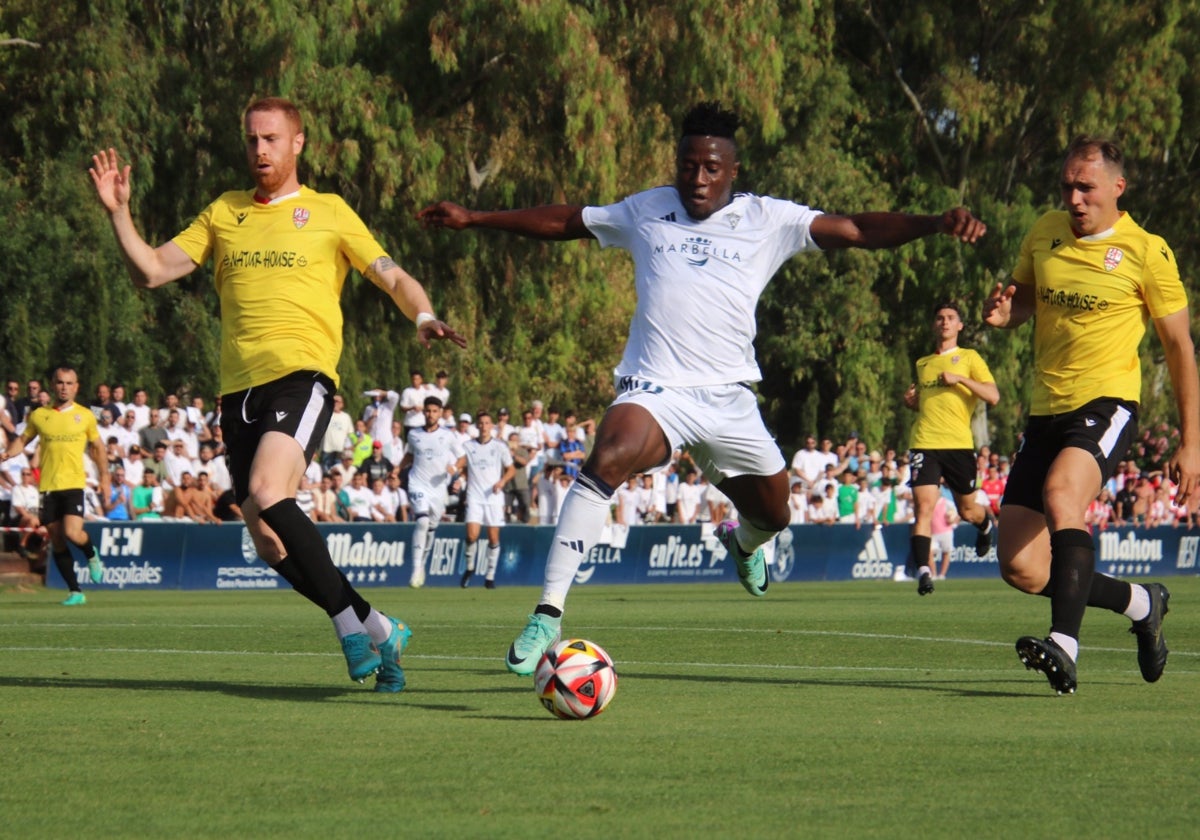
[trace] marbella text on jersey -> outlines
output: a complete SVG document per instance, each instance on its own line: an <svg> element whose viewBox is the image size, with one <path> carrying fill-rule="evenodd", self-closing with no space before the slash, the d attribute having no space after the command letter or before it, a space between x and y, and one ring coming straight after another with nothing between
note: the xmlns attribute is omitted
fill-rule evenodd
<svg viewBox="0 0 1200 840"><path fill-rule="evenodd" d="M700 257L706 258L713 257L731 263L739 263L743 260L739 251L731 251L724 247L714 245L712 240L699 236L685 238L681 244L671 244L655 246L653 253L658 254L680 254L690 259Z"/></svg>

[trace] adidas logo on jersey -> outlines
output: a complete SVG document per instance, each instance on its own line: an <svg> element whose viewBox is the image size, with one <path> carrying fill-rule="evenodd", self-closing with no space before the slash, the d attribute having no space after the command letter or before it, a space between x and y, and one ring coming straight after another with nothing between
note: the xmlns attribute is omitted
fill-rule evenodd
<svg viewBox="0 0 1200 840"><path fill-rule="evenodd" d="M676 222L676 215L673 211L663 216L659 217L659 220L667 222Z"/></svg>

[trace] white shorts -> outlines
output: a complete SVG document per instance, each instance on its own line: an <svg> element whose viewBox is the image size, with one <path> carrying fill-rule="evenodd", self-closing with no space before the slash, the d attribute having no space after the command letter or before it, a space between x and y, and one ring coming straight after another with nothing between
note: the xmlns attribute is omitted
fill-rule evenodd
<svg viewBox="0 0 1200 840"><path fill-rule="evenodd" d="M932 556L936 556L941 557L953 555L954 537L954 532L951 530L941 533L932 535Z"/></svg>
<svg viewBox="0 0 1200 840"><path fill-rule="evenodd" d="M611 405L636 404L648 410L665 434L672 450L685 448L713 485L740 475L770 476L783 470L787 467L779 447L763 422L754 391L742 384L682 388L662 387L637 377L616 377L618 396ZM670 460L670 455L656 469L665 467Z"/></svg>
<svg viewBox="0 0 1200 840"><path fill-rule="evenodd" d="M431 488L425 485L410 481L408 492L411 510L414 519L422 515L426 515L436 523L440 521L444 515L447 501L447 495L445 487Z"/></svg>
<svg viewBox="0 0 1200 840"><path fill-rule="evenodd" d="M466 523L472 523L479 524L485 527L503 527L505 523L504 498L503 494L491 494L491 498L484 500L476 499L469 496L467 498L465 519Z"/></svg>

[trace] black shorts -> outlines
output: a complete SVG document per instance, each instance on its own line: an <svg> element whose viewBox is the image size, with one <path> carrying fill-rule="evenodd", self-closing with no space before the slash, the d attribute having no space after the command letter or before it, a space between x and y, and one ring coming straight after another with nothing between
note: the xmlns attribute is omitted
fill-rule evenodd
<svg viewBox="0 0 1200 840"><path fill-rule="evenodd" d="M1043 494L1045 480L1051 464L1065 448L1080 448L1092 454L1100 467L1102 484L1112 477L1120 460L1125 456L1136 435L1138 407L1136 403L1112 398L1098 398L1071 412L1057 415L1033 416L1028 419L1022 442L1008 479L1001 505L1016 504L1044 513Z"/></svg>
<svg viewBox="0 0 1200 840"><path fill-rule="evenodd" d="M929 485L938 485L943 478L947 487L956 494L962 496L973 494L976 489L976 459L972 449L917 449L909 451L910 487Z"/></svg>
<svg viewBox="0 0 1200 840"><path fill-rule="evenodd" d="M303 450L306 463L310 461L320 446L333 411L334 384L329 377L315 371L298 371L269 383L222 396L221 429L226 447L230 477L237 504L242 505L248 496L250 470L261 438L268 432L281 432L295 439Z"/></svg>
<svg viewBox="0 0 1200 840"><path fill-rule="evenodd" d="M70 490L49 491L40 494L40 508L39 519L44 524L49 524L62 520L68 515L84 517L84 489L68 489Z"/></svg>

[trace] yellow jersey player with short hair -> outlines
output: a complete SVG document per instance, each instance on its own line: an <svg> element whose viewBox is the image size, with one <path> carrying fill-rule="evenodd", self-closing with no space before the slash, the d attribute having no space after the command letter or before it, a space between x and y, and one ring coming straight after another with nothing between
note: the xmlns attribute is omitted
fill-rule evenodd
<svg viewBox="0 0 1200 840"><path fill-rule="evenodd" d="M111 490L107 458L94 413L73 401L80 387L75 368L60 364L51 374L53 406L43 406L32 411L21 434L13 438L3 456L4 460L16 455L34 438L38 439L39 464L40 519L46 526L55 565L69 590L68 597L62 602L66 607L86 604L70 552L69 543L78 547L87 561L92 584L103 580L103 566L98 552L84 529L84 490L86 486L85 453L89 453L97 468L101 500L108 500Z"/></svg>
<svg viewBox="0 0 1200 840"><path fill-rule="evenodd" d="M222 321L221 366L222 424L234 492L258 553L301 594L326 611L335 627L351 679L359 682L376 673L375 690L388 693L402 692L407 682L399 661L412 633L407 625L372 608L333 563L322 536L295 500L303 473L320 445L331 416L343 341L339 294L351 266L383 290L415 325L422 344L443 338L465 347L465 341L435 316L424 288L392 260L345 201L301 186L296 166L305 141L302 119L296 105L279 97L254 101L243 115L245 154L256 188L222 195L174 239L154 249L146 243L133 225L130 208L129 166L121 167L114 149L93 156L92 179L110 219L133 283L150 289L181 278L212 258Z"/></svg>
<svg viewBox="0 0 1200 840"><path fill-rule="evenodd" d="M993 406L999 402L999 392L988 366L976 351L958 347L958 338L964 327L960 309L954 302L948 301L935 306L933 326L936 352L916 360L916 380L904 395L905 406L919 413L911 434L909 461L915 515L910 534L910 549L918 583L918 595L933 593L935 576L931 565L932 521L943 483L952 492L960 518L977 527L976 552L982 558L991 548L994 523L990 510L975 501L976 481L974 442L971 427L972 415L980 399ZM943 569L949 565L944 558Z"/></svg>
<svg viewBox="0 0 1200 840"><path fill-rule="evenodd" d="M1048 637L1024 636L1015 645L1025 667L1041 671L1059 694L1076 691L1080 628L1086 607L1097 606L1130 618L1137 641L1139 669L1147 683L1160 679L1169 655L1162 630L1170 593L1159 583L1133 585L1095 571L1095 548L1084 514L1135 438L1141 390L1139 344L1151 319L1162 343L1178 410L1181 442L1168 464L1168 474L1177 484L1176 502L1183 507L1196 500L1200 479L1200 390L1187 299L1172 251L1161 238L1145 231L1117 205L1126 187L1122 152L1116 144L1101 138L1079 137L1068 148L1060 175L1064 210L1043 214L1024 239L1010 285L997 284L984 307L987 324L1010 329L1034 317L1034 377L1031 407L1020 451L1011 471L1002 503L998 553L1003 577L1014 588L1051 599L1051 625Z"/></svg>

